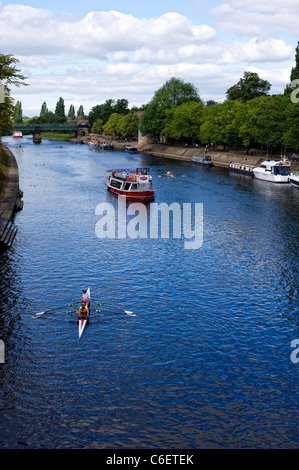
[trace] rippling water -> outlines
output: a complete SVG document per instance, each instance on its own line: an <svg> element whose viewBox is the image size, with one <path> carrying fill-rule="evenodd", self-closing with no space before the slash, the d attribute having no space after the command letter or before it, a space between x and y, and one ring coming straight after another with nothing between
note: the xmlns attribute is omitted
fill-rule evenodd
<svg viewBox="0 0 299 470"><path fill-rule="evenodd" d="M84 146L46 141L36 146L28 136L22 140L22 148L18 148L12 138L3 139L17 157L20 174L20 186L24 193L24 210L17 214L15 222L19 229L13 249L0 255L1 285L0 337L5 342L5 364L0 364L0 448L107 448L294 448L298 446L298 365L291 362L291 341L298 336L298 266L299 190L288 186L279 186L229 174L225 169L206 169L187 163L119 152L107 153ZM185 250L183 239L98 239L95 234L95 226L99 218L94 212L100 202L111 202L116 208L117 199L105 189L105 170L114 167L132 168L150 165L156 190L155 202L203 203L204 220L203 245L197 250ZM75 315L66 313L69 307L54 311L55 307L78 301L83 287L90 285L93 299L102 301L101 314L94 311L90 323L79 342ZM53 313L34 319L34 313L53 308ZM133 310L136 317L116 313L124 309ZM176 178L164 177L168 169L175 173Z"/></svg>

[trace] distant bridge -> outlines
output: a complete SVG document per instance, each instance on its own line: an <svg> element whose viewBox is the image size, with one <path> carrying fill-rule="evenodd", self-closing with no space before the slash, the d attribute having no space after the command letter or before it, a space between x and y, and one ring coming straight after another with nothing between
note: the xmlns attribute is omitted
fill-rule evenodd
<svg viewBox="0 0 299 470"><path fill-rule="evenodd" d="M78 131L78 125L76 124L58 124L52 123L54 124L29 124L31 125L15 124L14 126L14 130L23 132L30 131L36 132L39 131L49 132L70 131Z"/></svg>

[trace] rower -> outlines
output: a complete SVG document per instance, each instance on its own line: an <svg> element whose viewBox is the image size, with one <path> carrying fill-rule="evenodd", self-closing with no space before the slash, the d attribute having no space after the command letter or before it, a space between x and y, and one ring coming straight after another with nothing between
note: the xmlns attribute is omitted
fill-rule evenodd
<svg viewBox="0 0 299 470"><path fill-rule="evenodd" d="M82 301L86 306L88 309L90 304L91 299L87 293L87 290L85 289L83 289Z"/></svg>
<svg viewBox="0 0 299 470"><path fill-rule="evenodd" d="M81 306L80 306L78 311L77 312L78 317L87 316L89 315L89 311L87 307L86 303L82 302Z"/></svg>

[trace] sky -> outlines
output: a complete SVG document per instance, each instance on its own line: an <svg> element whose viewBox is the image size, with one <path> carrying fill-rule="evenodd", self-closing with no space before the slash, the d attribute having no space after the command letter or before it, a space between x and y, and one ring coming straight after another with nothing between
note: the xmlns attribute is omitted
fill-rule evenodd
<svg viewBox="0 0 299 470"><path fill-rule="evenodd" d="M0 0L0 54L12 54L18 61L17 67L27 78L28 87L11 87L12 98L22 102L23 116L38 116L43 102L53 112L60 97L64 98L66 114L71 104L77 109L82 105L86 115L95 106L109 100L127 99L130 107L147 104L157 90L173 77L192 83L203 100L225 101L227 89L237 83L246 71L254 72L271 83L271 94L282 93L290 78L291 69L295 64L295 50L299 37L298 0L124 0L53 0L49 1L31 0Z"/></svg>

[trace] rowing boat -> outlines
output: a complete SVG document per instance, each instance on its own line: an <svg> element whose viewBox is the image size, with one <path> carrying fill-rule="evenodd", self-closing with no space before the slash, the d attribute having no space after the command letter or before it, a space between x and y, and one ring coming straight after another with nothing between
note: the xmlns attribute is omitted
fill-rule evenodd
<svg viewBox="0 0 299 470"><path fill-rule="evenodd" d="M80 339L82 335L86 325L88 321L89 316L83 316L79 317L79 339ZM89 289L88 287L87 292L88 297L90 297L90 287Z"/></svg>

